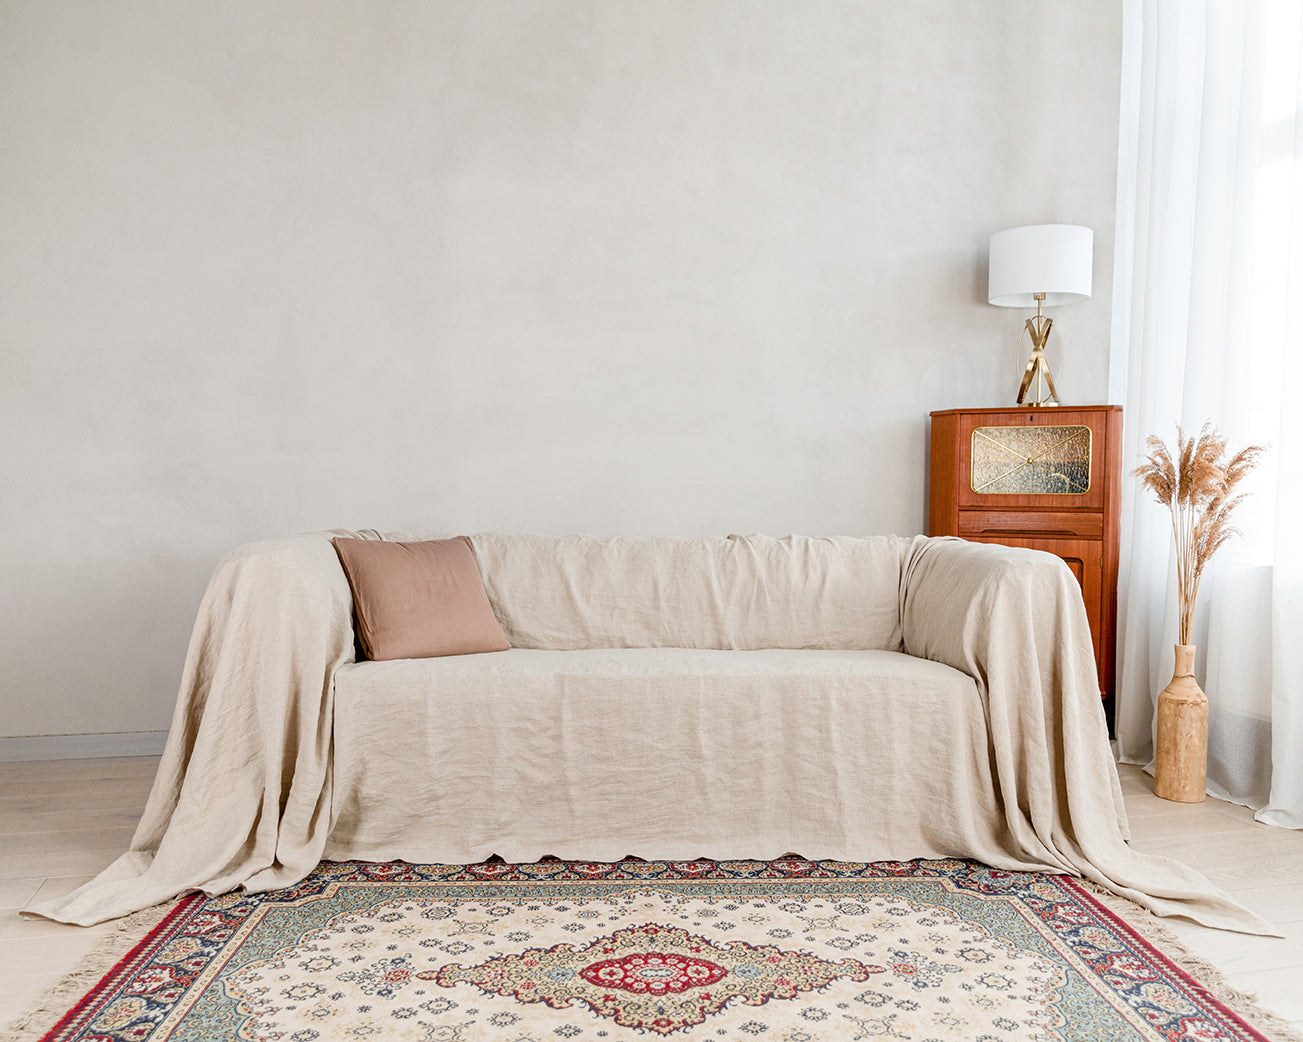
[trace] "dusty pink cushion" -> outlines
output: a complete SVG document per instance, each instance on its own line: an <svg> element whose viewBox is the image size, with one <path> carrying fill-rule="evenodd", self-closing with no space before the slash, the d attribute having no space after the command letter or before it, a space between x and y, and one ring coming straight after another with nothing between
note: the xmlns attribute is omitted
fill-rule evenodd
<svg viewBox="0 0 1303 1042"><path fill-rule="evenodd" d="M469 538L461 536L450 539L407 543L344 538L332 539L353 593L359 640L368 657L374 660L433 657L508 650L510 645L492 610Z"/></svg>

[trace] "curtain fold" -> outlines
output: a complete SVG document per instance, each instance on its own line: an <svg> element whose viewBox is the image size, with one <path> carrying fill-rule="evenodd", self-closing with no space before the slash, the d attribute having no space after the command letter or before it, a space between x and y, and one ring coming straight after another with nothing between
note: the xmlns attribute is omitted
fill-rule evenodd
<svg viewBox="0 0 1303 1042"><path fill-rule="evenodd" d="M1111 387L1125 390L1124 461L1133 468L1150 433L1171 444L1177 423L1194 432L1209 419L1227 435L1232 450L1254 443L1269 446L1262 465L1241 487L1251 495L1235 516L1245 536L1226 545L1206 570L1195 621L1196 673L1210 698L1209 793L1256 809L1259 821L1303 828L1303 400L1303 147L1303 6L1295 0L1125 0ZM1156 696L1171 677L1177 617L1174 549L1168 514L1128 478L1123 488L1116 729L1120 759L1152 765Z"/></svg>

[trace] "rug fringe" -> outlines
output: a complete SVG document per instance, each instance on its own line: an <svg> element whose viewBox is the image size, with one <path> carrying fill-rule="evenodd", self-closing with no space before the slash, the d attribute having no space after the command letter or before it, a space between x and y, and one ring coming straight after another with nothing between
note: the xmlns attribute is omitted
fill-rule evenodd
<svg viewBox="0 0 1303 1042"><path fill-rule="evenodd" d="M172 900L128 915L118 920L112 933L105 936L66 974L39 996L34 1006L0 1030L0 1042L36 1042L44 1037L69 1011L84 996L101 980L172 911L177 901Z"/></svg>
<svg viewBox="0 0 1303 1042"><path fill-rule="evenodd" d="M1114 913L1171 961L1205 988L1218 1001L1274 1042L1303 1042L1303 1033L1282 1017L1261 1007L1257 994L1240 989L1228 981L1220 969L1207 959L1191 951L1179 937L1162 922L1161 918L1134 902L1089 881L1077 879L1073 883L1089 892L1091 897Z"/></svg>

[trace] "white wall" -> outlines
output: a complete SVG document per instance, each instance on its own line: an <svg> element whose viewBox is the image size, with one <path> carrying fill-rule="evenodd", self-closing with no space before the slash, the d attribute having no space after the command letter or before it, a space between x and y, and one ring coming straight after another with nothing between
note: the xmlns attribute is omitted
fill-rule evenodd
<svg viewBox="0 0 1303 1042"><path fill-rule="evenodd" d="M397 2L7 0L0 8L0 543L0 737L165 730L194 610L216 557L238 542L324 527L619 533L915 533L925 525L927 411L1012 402L1020 313L984 304L986 239L1004 226L1055 220L1096 229L1095 298L1055 314L1068 357L1056 371L1065 402L1105 400L1122 14L1117 0L872 2L539 0ZM83 751L122 749L122 738L82 742Z"/></svg>

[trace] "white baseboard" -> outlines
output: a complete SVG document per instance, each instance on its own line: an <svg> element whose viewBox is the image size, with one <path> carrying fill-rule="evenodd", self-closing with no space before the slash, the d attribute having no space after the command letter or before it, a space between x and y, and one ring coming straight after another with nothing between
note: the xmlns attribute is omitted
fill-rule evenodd
<svg viewBox="0 0 1303 1042"><path fill-rule="evenodd" d="M0 737L0 762L36 760L74 759L143 756L156 756L162 753L167 735L166 731L10 737Z"/></svg>

